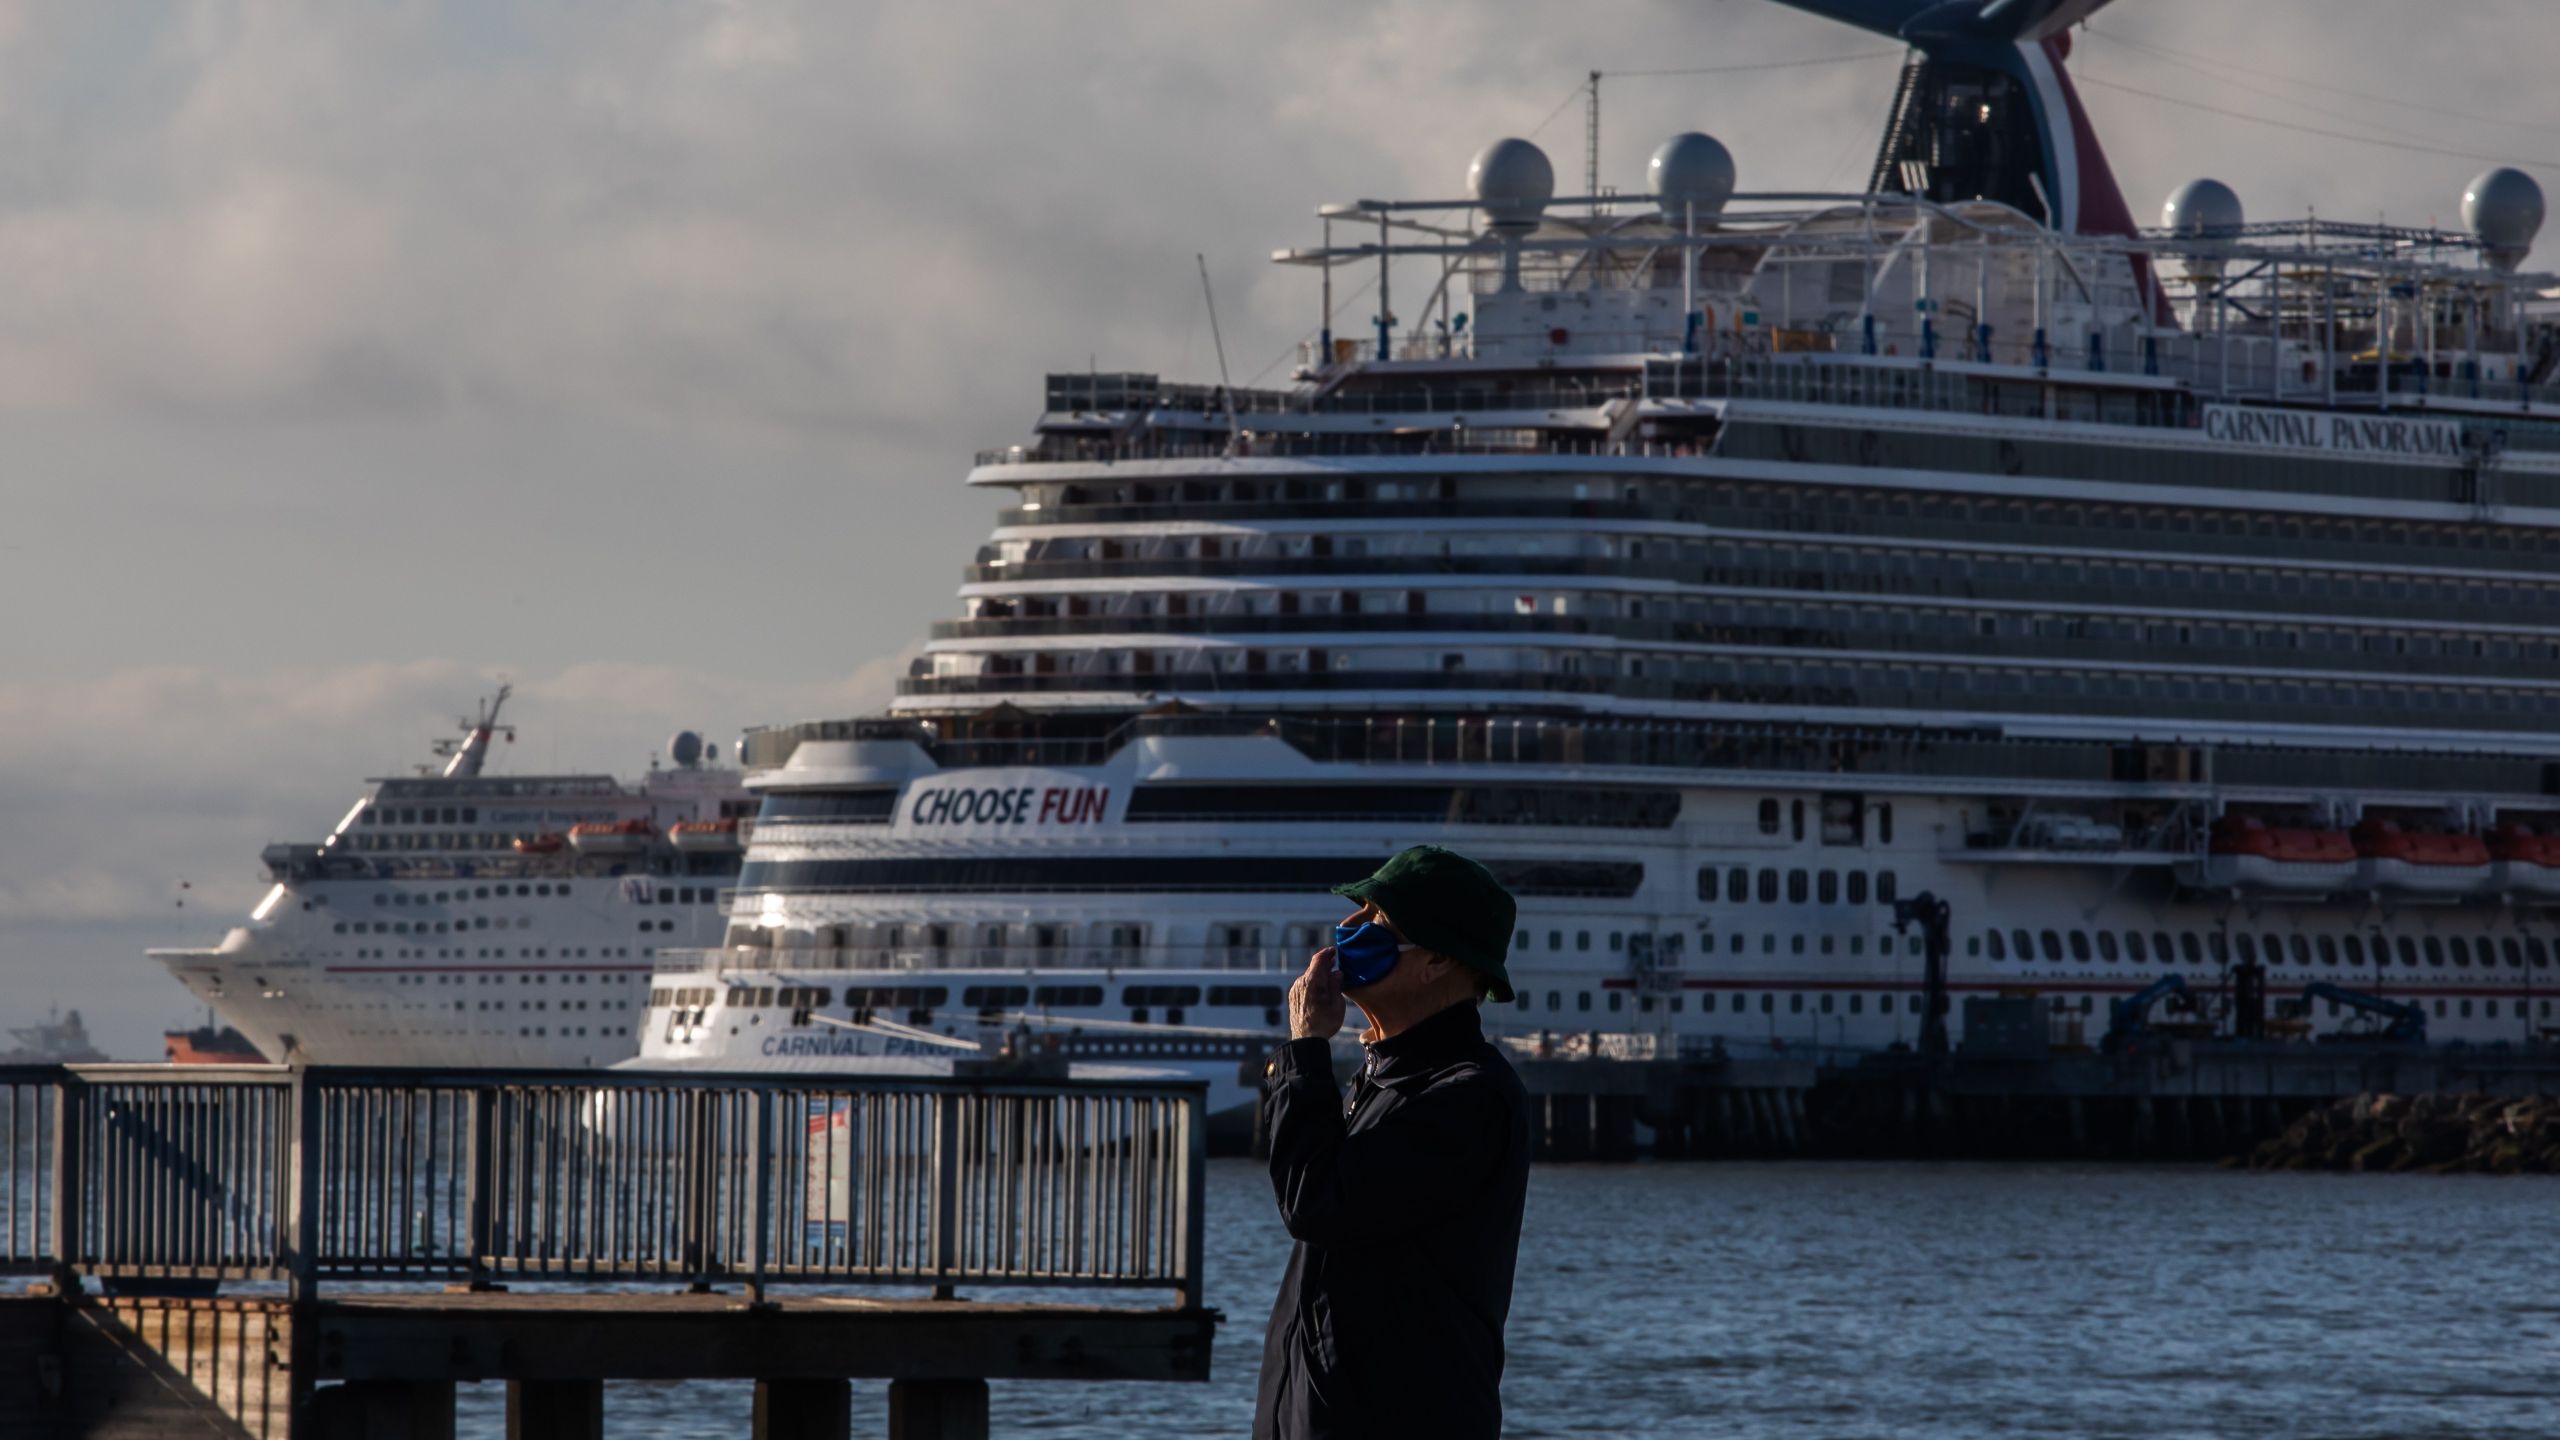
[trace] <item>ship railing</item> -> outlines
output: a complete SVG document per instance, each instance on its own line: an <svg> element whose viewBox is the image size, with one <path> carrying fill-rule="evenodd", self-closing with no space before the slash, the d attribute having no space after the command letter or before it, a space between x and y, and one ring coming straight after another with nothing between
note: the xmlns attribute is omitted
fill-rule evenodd
<svg viewBox="0 0 2560 1440"><path fill-rule="evenodd" d="M2330 359L2336 374L2305 377L2298 358L2278 363L2263 338L2227 347L2213 335L2172 334L2145 344L2111 342L2099 352L2048 353L2041 365L2028 342L1997 340L1987 358L1950 341L1931 362L1904 355L1844 353L1766 354L1720 345L1704 353L1651 356L1639 385L1546 385L1509 391L1489 386L1421 385L1325 394L1291 413L1403 414L1431 424L1394 435L1248 432L1240 446L1227 439L1148 429L1108 435L1057 434L1033 443L977 452L978 465L1215 458L1507 454L1671 459L1698 452L1692 445L1641 438L1615 439L1541 428L1470 428L1455 418L1471 412L1589 410L1634 397L1652 401L1743 399L1853 408L1985 414L2174 429L2194 426L2193 399L2339 405L2361 411L2435 400L2511 406L2560 405L2560 384L2477 379L2459 371L2399 375L2386 387L2378 370L2344 352Z"/></svg>
<svg viewBox="0 0 2560 1440"><path fill-rule="evenodd" d="M665 977L700 974L857 971L916 972L991 970L1106 972L1175 969L1224 971L1285 977L1305 968L1314 945L1299 948L1266 945L950 944L941 945L793 943L786 937L771 945L660 949L654 958L654 975ZM1032 1003L1053 1004L1066 1001L1034 996ZM794 896L823 896L824 892L794 892Z"/></svg>
<svg viewBox="0 0 2560 1440"><path fill-rule="evenodd" d="M942 739L920 722L887 720L817 722L770 736L784 754L796 738L905 738L919 745L943 768L1032 764L1085 767L1104 764L1129 744L1150 738L1270 738L1321 764L1548 765L1820 775L1830 789L1853 783L1849 777L1957 775L1982 779L2104 785L2123 782L2153 754L2182 755L2178 775L2233 786L2330 791L2427 789L2490 793L2543 793L2546 763L2538 756L2382 747L2352 752L2268 744L2127 744L2110 741L2019 737L1963 725L1875 727L1595 719L1509 714L1274 715L1245 711L1138 717L1092 737Z"/></svg>
<svg viewBox="0 0 2560 1440"><path fill-rule="evenodd" d="M297 1299L325 1284L740 1283L756 1299L768 1284L950 1288L959 1284L1171 1290L1197 1305L1203 1276L1201 1085L1174 1080L1100 1081L1010 1077L860 1078L532 1071L434 1072L332 1068L100 1066L0 1068L8 1146L0 1163L0 1272L47 1276L69 1288L87 1281L281 1284Z"/></svg>

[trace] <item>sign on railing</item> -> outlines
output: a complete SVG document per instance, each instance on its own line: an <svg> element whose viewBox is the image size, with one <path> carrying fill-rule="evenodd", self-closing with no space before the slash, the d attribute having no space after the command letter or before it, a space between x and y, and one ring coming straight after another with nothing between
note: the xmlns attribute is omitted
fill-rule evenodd
<svg viewBox="0 0 2560 1440"><path fill-rule="evenodd" d="M479 1074L248 1067L198 1071L105 1066L0 1071L0 1136L10 1143L0 1174L0 1270L136 1280L289 1280L301 1294L323 1281L642 1281L931 1285L981 1284L1171 1288L1196 1303L1201 1276L1203 1141L1195 1082L1090 1082L495 1072Z"/></svg>

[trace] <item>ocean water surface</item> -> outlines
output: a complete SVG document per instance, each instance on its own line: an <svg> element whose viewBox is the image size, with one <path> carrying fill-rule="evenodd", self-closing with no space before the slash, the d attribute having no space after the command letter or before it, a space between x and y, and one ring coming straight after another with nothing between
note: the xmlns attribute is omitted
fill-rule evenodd
<svg viewBox="0 0 2560 1440"><path fill-rule="evenodd" d="M2560 1272L2552 1237L2560 1179L2252 1174L2203 1168L1805 1162L1544 1166L1534 1171L1508 1346L1507 1436L1798 1436L1965 1440L1975 1437L2560 1437ZM1002 1384L993 1387L993 1434L1107 1440L1246 1434L1265 1319L1288 1248L1258 1164L1223 1160L1209 1166L1209 1302L1226 1313L1208 1385ZM608 1433L651 1440L706 1440L748 1433L748 1384L608 1384ZM502 1386L463 1387L461 1433L502 1433ZM879 1434L885 1419L885 1382L856 1383L854 1434Z"/></svg>

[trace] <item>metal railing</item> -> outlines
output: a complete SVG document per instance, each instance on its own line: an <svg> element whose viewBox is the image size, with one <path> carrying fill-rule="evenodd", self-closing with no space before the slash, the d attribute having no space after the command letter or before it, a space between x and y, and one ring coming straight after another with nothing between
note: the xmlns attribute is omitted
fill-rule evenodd
<svg viewBox="0 0 2560 1440"><path fill-rule="evenodd" d="M1204 1141L1196 1082L616 1074L530 1071L453 1074L327 1068L79 1066L1 1069L0 1272L131 1281L285 1281L299 1299L323 1282L440 1281L484 1285L507 1281L739 1283L758 1298L767 1284L1060 1286L1171 1289L1196 1306L1202 1279Z"/></svg>

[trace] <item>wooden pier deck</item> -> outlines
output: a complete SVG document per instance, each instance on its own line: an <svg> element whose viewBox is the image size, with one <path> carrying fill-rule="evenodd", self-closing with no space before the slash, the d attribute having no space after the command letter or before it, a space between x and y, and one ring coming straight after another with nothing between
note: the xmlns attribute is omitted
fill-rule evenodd
<svg viewBox="0 0 2560 1440"><path fill-rule="evenodd" d="M510 1440L591 1440L602 1435L604 1386L618 1380L751 1382L757 1438L831 1440L852 1434L850 1382L889 1380L885 1433L899 1440L971 1440L988 1435L987 1381L1206 1381L1218 1315L1201 1304L1203 1150L1197 1085L684 1077L47 1067L0 1074L0 1270L43 1277L0 1302L0 1434L106 1440L228 1436L273 1440L451 1440L457 1384L504 1382Z"/></svg>

